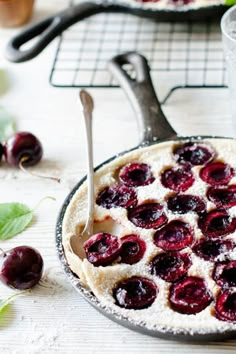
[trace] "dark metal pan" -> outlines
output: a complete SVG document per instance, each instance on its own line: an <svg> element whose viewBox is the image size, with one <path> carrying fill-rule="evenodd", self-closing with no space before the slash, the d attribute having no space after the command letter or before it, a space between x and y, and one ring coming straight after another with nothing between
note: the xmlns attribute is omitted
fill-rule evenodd
<svg viewBox="0 0 236 354"><path fill-rule="evenodd" d="M54 38L69 27L77 22L96 14L103 13L122 13L131 14L137 16L149 18L158 21L184 21L205 20L211 18L218 19L228 7L220 3L218 4L195 8L191 2L187 5L160 9L154 5L156 3L144 3L133 0L107 0L100 2L86 2L73 6L38 23L29 27L9 41L6 51L6 58L11 61L17 63L26 61L31 59L38 55ZM22 46L36 37L38 37L34 43L30 48L23 50Z"/></svg>
<svg viewBox="0 0 236 354"><path fill-rule="evenodd" d="M214 137L202 136L180 137L176 134L175 130L171 127L162 111L160 104L156 96L151 80L148 65L146 59L138 54L133 52L117 56L109 62L109 68L128 96L137 115L141 128L142 137L140 145L129 151L146 146L162 143L164 141L176 141L180 140L184 142L206 138L216 138ZM84 177L75 187L68 196L65 201L59 215L56 227L56 245L59 258L66 275L77 291L93 306L104 315L116 322L124 326L136 331L153 336L165 338L190 341L203 340L207 341L214 340L220 340L235 337L236 330L232 330L219 333L211 333L203 334L200 332L193 335L184 331L177 334L169 328L165 330L158 328L154 330L148 329L145 323L137 323L121 315L110 308L103 305L88 289L84 287L80 280L69 268L64 252L62 241L62 226L65 213L72 198L87 177ZM136 79L131 79L127 73L124 64L132 65L136 74ZM117 155L95 168L95 172L108 163L117 158ZM120 154L120 156L128 152L126 151ZM223 137L221 139L231 139Z"/></svg>

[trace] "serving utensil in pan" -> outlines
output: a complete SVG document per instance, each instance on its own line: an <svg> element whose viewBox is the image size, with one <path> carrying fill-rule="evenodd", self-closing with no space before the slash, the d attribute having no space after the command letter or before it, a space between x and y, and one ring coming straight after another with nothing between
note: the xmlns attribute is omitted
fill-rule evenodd
<svg viewBox="0 0 236 354"><path fill-rule="evenodd" d="M168 122L162 110L159 102L157 98L151 81L149 69L146 59L142 56L133 52L117 56L109 62L109 68L128 96L136 113L140 123L142 136L141 143L130 151L154 144L160 144L166 141L176 141L186 142L200 140L205 138L210 139L216 137L202 136L180 137L171 126ZM170 339L187 340L220 340L235 336L236 330L229 330L218 333L214 332L208 332L203 334L201 330L196 330L193 335L187 331L180 331L176 332L170 328L160 328L150 329L143 323L138 322L122 315L113 308L108 307L101 303L83 284L77 276L73 273L68 265L63 248L62 233L63 220L67 209L73 197L86 179L86 176L78 183L65 200L59 215L56 227L56 243L58 254L64 270L68 278L79 293L93 306L104 315L124 326L148 335ZM126 71L124 64L131 64L135 72L135 78L131 78ZM96 172L110 162L117 160L117 155L98 166L95 170ZM222 137L223 141L230 138ZM119 155L124 155L127 151Z"/></svg>
<svg viewBox="0 0 236 354"><path fill-rule="evenodd" d="M122 13L131 14L137 16L149 18L158 21L172 21L205 20L211 18L215 19L223 14L227 8L224 4L224 0L214 1L209 0L209 6L201 6L197 7L194 2L190 2L182 6L164 6L161 9L158 2L145 3L134 0L104 0L106 1L80 3L27 28L22 32L10 40L6 50L6 56L8 60L18 63L26 61L31 59L38 55L54 38L69 27L77 22L96 14L103 13ZM27 49L22 49L22 46L37 37L33 45Z"/></svg>

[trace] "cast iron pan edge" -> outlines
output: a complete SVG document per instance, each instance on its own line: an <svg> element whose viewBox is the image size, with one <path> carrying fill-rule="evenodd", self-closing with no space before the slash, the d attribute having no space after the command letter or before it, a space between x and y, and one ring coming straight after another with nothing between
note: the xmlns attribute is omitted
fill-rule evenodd
<svg viewBox="0 0 236 354"><path fill-rule="evenodd" d="M110 70L115 76L129 97L138 117L142 124L142 141L140 145L112 157L101 164L93 170L96 171L119 156L121 156L138 148L164 142L169 140L174 141L185 141L220 138L221 139L233 139L228 137L208 136L201 136L179 137L167 121L162 111L151 82L148 64L144 57L136 53L132 52L117 56L111 60L109 64ZM82 184L86 179L86 175L74 188L67 197L63 205L59 214L56 226L56 248L63 270L70 281L75 288L91 305L108 318L128 328L151 336L168 339L186 341L218 341L226 339L235 338L236 330L229 330L222 332L201 333L200 331L193 334L189 331L179 330L157 326L153 329L148 328L145 323L132 320L120 314L116 311L104 305L92 294L90 290L84 287L80 280L70 269L65 256L62 243L62 224L66 210L72 198ZM123 64L132 64L136 72L136 79L131 79L125 71Z"/></svg>

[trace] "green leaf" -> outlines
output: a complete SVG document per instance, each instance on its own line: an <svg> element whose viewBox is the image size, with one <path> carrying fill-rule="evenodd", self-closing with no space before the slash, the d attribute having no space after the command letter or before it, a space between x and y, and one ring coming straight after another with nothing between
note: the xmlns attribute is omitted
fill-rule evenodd
<svg viewBox="0 0 236 354"><path fill-rule="evenodd" d="M4 107L0 107L0 141L4 141L17 130L15 128L15 123L13 119L3 108Z"/></svg>
<svg viewBox="0 0 236 354"><path fill-rule="evenodd" d="M10 303L14 301L15 298L24 294L30 291L23 291L16 293L12 295L5 299L1 300L0 301L0 319L2 319L9 308Z"/></svg>
<svg viewBox="0 0 236 354"><path fill-rule="evenodd" d="M15 236L24 230L28 226L31 221L33 217L32 211L29 207L24 204L20 203L0 203L0 240L6 240L11 238Z"/></svg>
<svg viewBox="0 0 236 354"><path fill-rule="evenodd" d="M225 5L229 6L234 5L236 4L236 0L225 0Z"/></svg>

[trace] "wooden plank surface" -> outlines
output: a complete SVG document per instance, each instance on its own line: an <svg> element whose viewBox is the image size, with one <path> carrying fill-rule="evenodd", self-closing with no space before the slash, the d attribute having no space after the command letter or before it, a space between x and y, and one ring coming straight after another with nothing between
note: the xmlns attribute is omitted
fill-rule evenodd
<svg viewBox="0 0 236 354"><path fill-rule="evenodd" d="M14 116L19 130L31 131L39 137L44 146L44 160L33 170L43 174L55 175L61 178L60 184L27 175L18 170L7 167L3 161L0 167L0 202L20 201L33 208L43 197L52 196L57 200L45 200L35 211L34 221L27 230L13 239L6 242L0 242L0 247L5 249L24 244L36 247L42 254L45 265L42 281L32 292L17 299L4 319L0 323L0 354L55 353L72 354L161 353L185 353L214 354L235 353L236 340L217 343L182 343L154 338L137 333L122 327L101 315L96 311L78 295L69 283L61 269L56 253L55 244L55 227L57 216L63 201L73 186L86 173L85 140L83 122L79 109L77 90L51 88L48 79L53 58L56 42L51 45L37 58L29 62L17 65L6 62L3 55L6 42L18 30L6 30L0 29L0 69L4 69L8 77L9 87L4 94L0 94L0 104ZM179 91L174 94L164 109L175 129L182 135L201 134L233 135L232 125L229 107L228 91L224 89L216 90L199 90ZM127 99L121 90L92 89L95 102L94 127L94 148L96 165L122 150L130 148L138 143L138 132L134 114ZM63 7L67 2L39 0L33 21ZM0 299L10 295L13 291L0 284Z"/></svg>

